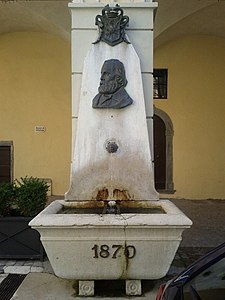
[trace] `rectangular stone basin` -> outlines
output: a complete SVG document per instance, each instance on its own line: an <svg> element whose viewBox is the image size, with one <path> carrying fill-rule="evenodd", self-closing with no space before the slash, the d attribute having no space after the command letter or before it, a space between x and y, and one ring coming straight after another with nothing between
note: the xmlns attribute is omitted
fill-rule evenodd
<svg viewBox="0 0 225 300"><path fill-rule="evenodd" d="M166 275L181 241L183 229L190 228L192 222L173 203L167 200L151 201L130 201L128 206L132 209L125 212L121 209L121 214L106 214L98 213L105 204L100 201L67 202L63 200L57 200L52 203L30 222L30 226L39 231L45 249L54 271L58 277L70 279L83 280L150 279L159 279ZM63 212L69 208L75 209L74 212L64 214ZM121 201L121 205L127 206L125 202ZM85 213L85 208L88 208L89 213ZM138 209L135 214L135 207ZM80 208L82 212L78 212Z"/></svg>

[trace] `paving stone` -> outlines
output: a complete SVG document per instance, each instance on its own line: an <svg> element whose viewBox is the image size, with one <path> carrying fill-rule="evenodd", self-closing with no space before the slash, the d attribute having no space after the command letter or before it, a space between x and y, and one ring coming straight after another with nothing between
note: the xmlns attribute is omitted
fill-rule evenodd
<svg viewBox="0 0 225 300"><path fill-rule="evenodd" d="M78 300L83 300L88 298L78 296L77 283L73 280L61 279L55 276L50 274L40 273L30 273L25 279L16 292L13 299L18 300L38 300L36 299L47 300L52 299L56 300L60 300L64 299L69 300L77 299ZM153 284L153 286L151 281L146 281L142 284L147 285L146 290L143 295L135 298L135 300L155 300L158 287L158 284ZM123 296L114 297L101 295L97 295L93 297L88 297L89 300L114 300L112 299L120 300L124 300Z"/></svg>
<svg viewBox="0 0 225 300"><path fill-rule="evenodd" d="M185 267L180 266L182 267L174 266L172 265L169 270L167 274L167 276L172 276L174 277L182 272L185 268Z"/></svg>
<svg viewBox="0 0 225 300"><path fill-rule="evenodd" d="M26 274L30 273L31 269L31 267L29 266L7 266L5 267L4 268L4 273L7 274Z"/></svg>
<svg viewBox="0 0 225 300"><path fill-rule="evenodd" d="M25 263L25 261L23 261L19 260L18 262L17 260L14 266L23 266Z"/></svg>
<svg viewBox="0 0 225 300"><path fill-rule="evenodd" d="M47 259L46 261L43 262L43 266L44 270L43 272L51 274L54 274L54 272L50 263Z"/></svg>
<svg viewBox="0 0 225 300"><path fill-rule="evenodd" d="M43 262L39 261L33 261L33 262L32 266L35 267L43 267Z"/></svg>
<svg viewBox="0 0 225 300"><path fill-rule="evenodd" d="M37 266L31 266L30 272L33 273L41 273L45 270L44 269L43 267L37 267L39 266L35 267Z"/></svg>
<svg viewBox="0 0 225 300"><path fill-rule="evenodd" d="M31 260L27 261L25 261L24 265L27 266L33 266L34 262Z"/></svg>
<svg viewBox="0 0 225 300"><path fill-rule="evenodd" d="M14 266L16 264L16 260L9 260L6 262L6 266Z"/></svg>

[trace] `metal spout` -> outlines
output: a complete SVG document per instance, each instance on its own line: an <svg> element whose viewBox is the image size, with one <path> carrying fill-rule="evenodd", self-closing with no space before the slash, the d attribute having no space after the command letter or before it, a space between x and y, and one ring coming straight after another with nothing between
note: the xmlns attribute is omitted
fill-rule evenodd
<svg viewBox="0 0 225 300"><path fill-rule="evenodd" d="M115 202L117 201L111 200L110 201L106 201L108 202L104 205L103 212L101 213L106 214L120 214L120 206Z"/></svg>

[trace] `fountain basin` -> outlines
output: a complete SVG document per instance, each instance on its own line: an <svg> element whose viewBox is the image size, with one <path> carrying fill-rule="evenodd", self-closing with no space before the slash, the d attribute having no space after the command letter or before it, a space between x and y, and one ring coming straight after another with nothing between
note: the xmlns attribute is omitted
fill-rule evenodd
<svg viewBox="0 0 225 300"><path fill-rule="evenodd" d="M158 209L157 213L144 213L139 213L101 214L95 213L95 206L100 207L104 205L104 201L85 201L67 202L63 200L57 200L52 203L30 222L30 226L40 232L42 242L54 271L57 276L62 278L82 280L149 279L159 279L166 275L181 241L183 230L190 227L192 223L173 203L167 200L151 201L130 201L130 207ZM85 213L84 209L82 213L77 213L76 210L87 208L93 209L93 213ZM63 211L68 207L75 208L75 213L70 213L64 214Z"/></svg>

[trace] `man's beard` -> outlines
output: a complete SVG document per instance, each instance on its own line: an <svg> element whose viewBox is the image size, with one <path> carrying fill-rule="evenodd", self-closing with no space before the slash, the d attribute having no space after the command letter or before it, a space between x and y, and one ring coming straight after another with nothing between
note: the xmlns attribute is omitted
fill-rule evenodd
<svg viewBox="0 0 225 300"><path fill-rule="evenodd" d="M117 81L112 80L108 82L100 83L100 85L98 89L99 93L102 94L112 94L116 92L120 87L120 86Z"/></svg>

